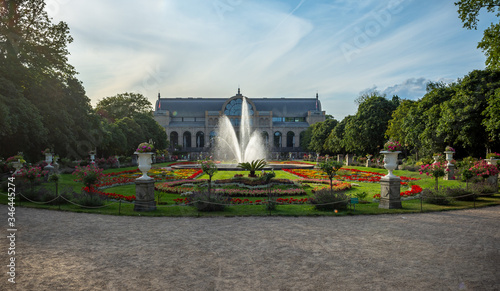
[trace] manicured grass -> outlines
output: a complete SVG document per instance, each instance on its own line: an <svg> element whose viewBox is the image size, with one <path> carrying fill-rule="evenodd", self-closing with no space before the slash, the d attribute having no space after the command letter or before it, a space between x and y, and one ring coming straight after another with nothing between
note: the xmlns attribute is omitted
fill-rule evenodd
<svg viewBox="0 0 500 291"><path fill-rule="evenodd" d="M146 216L266 216L270 214L263 205L232 205L227 207L225 211L208 213L199 212L193 207L175 205L174 199L182 197L181 195L155 191L155 199L163 202L157 206L157 210L150 212L133 212L134 203L110 201L104 207L93 209L85 208L72 204L57 206L51 206L43 204L16 201L16 206L20 206L52 209L60 209L64 211L68 211L117 215ZM380 183L353 182L352 187L347 193L353 197L357 193L365 192L369 194L365 199L367 203L356 204L356 210L341 211L336 214L330 211L318 211L311 204L289 205L278 205L276 210L271 211L271 215L292 216L305 216L362 215L407 213L450 210L472 208L474 202L454 201L451 205L443 206L423 203L418 199L402 201L403 209L379 209L378 204L372 201L373 195L380 193ZM434 179L425 175L421 175L417 172L396 170L394 175L421 178L421 180L409 182L419 185L423 188L432 188L436 185ZM73 181L74 177L69 174L62 174L59 184L59 191L69 187L79 193L84 184ZM135 185L123 185L102 190L103 192L116 193L128 196L135 195ZM500 204L500 196L497 192L494 196L478 198L474 206L479 207ZM213 180L232 178L236 174L248 175L248 171L219 171L214 175ZM450 187L459 186L465 187L465 183L456 180L446 181L439 179L439 186L446 186ZM282 171L275 171L277 178L297 180L299 178L292 174ZM306 196L286 196L282 198L301 198L314 196L311 190L316 186L312 185L311 187L305 187ZM347 167L365 171L386 173L386 169L359 167ZM136 169L137 166L128 168L110 169L103 171L107 173ZM42 183L48 190L55 191L55 183ZM8 202L6 193L0 193L0 203L4 204ZM265 197L246 197L251 200L265 200ZM154 167L165 167L172 163L154 164ZM208 175L203 175L197 178L208 179ZM406 186L401 186L401 191L407 190Z"/></svg>

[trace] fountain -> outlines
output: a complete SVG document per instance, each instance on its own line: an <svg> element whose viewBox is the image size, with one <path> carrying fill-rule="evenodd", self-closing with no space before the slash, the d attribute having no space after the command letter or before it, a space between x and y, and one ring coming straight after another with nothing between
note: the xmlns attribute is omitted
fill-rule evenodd
<svg viewBox="0 0 500 291"><path fill-rule="evenodd" d="M247 162L266 158L266 150L260 134L257 130L252 132L251 123L248 107L248 104L245 97L242 97L241 114L239 133L239 139L237 138L237 134L229 118L225 115L222 116L218 125L218 134L215 153L215 158L220 160L224 156L226 160L234 160L238 163Z"/></svg>

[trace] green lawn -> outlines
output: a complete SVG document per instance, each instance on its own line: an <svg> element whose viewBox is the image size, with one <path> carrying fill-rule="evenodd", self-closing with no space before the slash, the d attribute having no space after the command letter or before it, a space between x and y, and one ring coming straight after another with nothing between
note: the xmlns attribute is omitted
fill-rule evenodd
<svg viewBox="0 0 500 291"><path fill-rule="evenodd" d="M293 216L318 216L370 214L403 213L439 211L470 208L474 207L474 202L454 201L450 206L442 206L424 203L417 199L402 202L403 209L379 209L378 204L372 201L373 195L380 193L380 183L353 182L352 187L348 192L351 196L363 192L369 193L365 202L356 205L356 210L341 211L336 214L330 211L317 211L311 204L291 205L279 205L270 214L263 205L230 205L224 212L200 213L193 207L175 205L174 199L183 197L177 194L163 193L155 190L155 198L163 203L157 205L157 210L150 212L133 212L133 203L110 201L104 207L93 209L85 208L72 204L57 206L50 206L45 204L17 201L16 205L41 208L56 209L67 211L108 214L116 215L149 216L263 216L270 215ZM411 182L424 188L434 188L435 180L417 172L395 170L394 175L421 178L421 180ZM73 181L74 177L69 174L63 174L59 183L59 190L69 187L78 193L84 185ZM135 185L125 185L105 189L103 192L116 193L128 196L135 195ZM497 192L494 196L480 198L476 201L475 206L480 207L500 204L500 196ZM219 171L214 175L213 180L232 178L237 173L245 175L249 172L241 171ZM464 186L465 183L458 181L446 181L439 179L439 186ZM298 180L296 176L284 171L276 171L276 178L280 178ZM386 173L386 169L359 167L348 167L366 171ZM282 198L297 198L312 197L312 187L305 187L306 196L286 196ZM109 169L103 172L108 173L136 169L136 167ZM43 186L51 191L55 191L55 183L43 183ZM7 204L7 193L3 192L0 196L0 203ZM168 166L171 163L155 164L154 167ZM259 199L264 200L263 196L248 198L253 201ZM208 175L201 175L200 179L208 179ZM400 191L406 191L407 187L402 186Z"/></svg>

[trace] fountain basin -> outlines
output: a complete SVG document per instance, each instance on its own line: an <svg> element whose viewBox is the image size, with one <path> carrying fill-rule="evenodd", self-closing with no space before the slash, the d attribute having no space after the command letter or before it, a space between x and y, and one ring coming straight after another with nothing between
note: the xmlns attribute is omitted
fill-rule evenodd
<svg viewBox="0 0 500 291"><path fill-rule="evenodd" d="M276 164L270 163L270 164L265 165L264 170L268 171L271 170L294 169L310 169L314 168L315 164ZM238 167L238 164L217 164L217 166L218 170L225 171L243 171L243 169ZM183 165L175 165L171 166L172 168L177 169L182 169L201 168L201 164L187 164Z"/></svg>

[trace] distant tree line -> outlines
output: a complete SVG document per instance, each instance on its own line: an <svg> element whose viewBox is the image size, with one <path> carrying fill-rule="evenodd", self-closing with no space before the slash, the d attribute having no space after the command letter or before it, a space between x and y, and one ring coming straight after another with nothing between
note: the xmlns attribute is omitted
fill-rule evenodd
<svg viewBox="0 0 500 291"><path fill-rule="evenodd" d="M313 124L302 134L301 145L304 149L325 154L338 154L355 153L359 155L379 153L385 142L389 139L400 141L405 147L407 154L415 154L417 158L444 151L445 146L455 147L458 156L466 156L485 157L487 152L500 150L500 71L494 69L474 70L462 79L450 84L440 82L427 84L427 93L417 101L402 99L394 95L390 100L377 92L362 95L356 100L358 107L356 114L347 116L340 122L330 116L323 122Z"/></svg>

